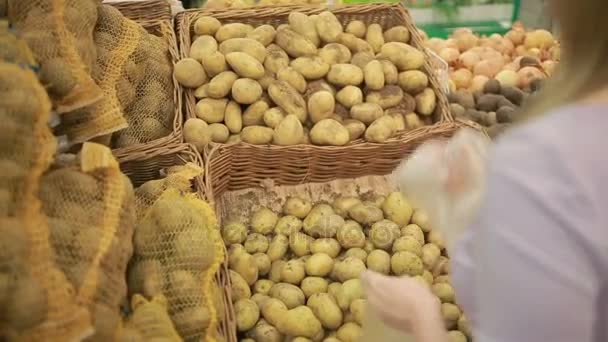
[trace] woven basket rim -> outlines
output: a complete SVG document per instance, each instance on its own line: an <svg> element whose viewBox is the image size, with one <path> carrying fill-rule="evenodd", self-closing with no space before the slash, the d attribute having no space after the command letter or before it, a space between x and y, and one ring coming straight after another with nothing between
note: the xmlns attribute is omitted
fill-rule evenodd
<svg viewBox="0 0 608 342"><path fill-rule="evenodd" d="M173 111L174 115L172 126L173 125L171 133L164 137L150 141L145 143L141 143L130 146L113 149L113 153L119 160L129 158L129 154L137 154L147 151L151 148L159 148L163 146L182 142L182 134L183 114L182 110L183 104L183 91L172 72L173 97L174 105ZM167 41L169 50L171 67L179 60L179 54L177 46L177 41L173 27L172 21L163 20L165 21L157 21L146 26L142 25L148 32L158 31L161 35Z"/></svg>
<svg viewBox="0 0 608 342"><path fill-rule="evenodd" d="M232 9L189 9L176 15L176 30L178 38L180 58L187 58L191 43L191 28L195 19L201 16L212 16L217 18L221 21L226 20L235 21L241 19L246 20L252 18L271 18L279 16L286 18L291 11L298 11L308 14L319 13L328 9L324 7L305 5L267 5L246 8ZM435 91L437 99L437 109L439 116L437 123L454 121L450 111L447 96L438 80L431 62L431 58L426 49L423 48L422 39L406 7L400 3L374 3L370 4L356 4L340 6L330 10L338 16L343 15L359 15L372 14L381 11L395 11L401 18L401 24L407 27L411 33L410 43L422 52L425 56L424 72L428 75L431 88ZM193 95L193 90L184 90L185 113L184 119L195 118L194 109L197 101ZM359 145L367 146L374 143L367 142L362 139L358 139L345 146L349 147ZM401 132L388 141L404 139L408 132ZM318 146L310 144L301 146L312 146L324 149L331 149L335 146ZM229 145L219 144L225 146Z"/></svg>
<svg viewBox="0 0 608 342"><path fill-rule="evenodd" d="M105 0L101 3L110 5L116 8L126 17L145 26L159 21L170 20L173 18L170 5L167 0Z"/></svg>

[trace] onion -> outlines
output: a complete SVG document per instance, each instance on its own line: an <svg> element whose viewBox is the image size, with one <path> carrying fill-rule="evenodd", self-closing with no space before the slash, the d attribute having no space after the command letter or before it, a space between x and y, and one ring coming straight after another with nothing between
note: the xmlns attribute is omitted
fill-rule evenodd
<svg viewBox="0 0 608 342"><path fill-rule="evenodd" d="M518 86L523 89L527 88L533 80L538 79L544 79L545 77L541 70L534 67L524 67L517 72L519 80L518 81Z"/></svg>
<svg viewBox="0 0 608 342"><path fill-rule="evenodd" d="M462 35L466 35L471 34L474 32L469 28L464 27L462 28L458 28L454 30L452 36L454 37L458 37Z"/></svg>
<svg viewBox="0 0 608 342"><path fill-rule="evenodd" d="M527 50L524 56L528 56L536 58L540 60L542 55L542 51L540 49L536 48L532 48L528 50Z"/></svg>
<svg viewBox="0 0 608 342"><path fill-rule="evenodd" d="M559 45L556 45L549 49L550 54L550 58L555 61L559 61L561 56L561 49Z"/></svg>
<svg viewBox="0 0 608 342"><path fill-rule="evenodd" d="M547 60L543 62L542 61L542 66L543 70L547 73L548 76L551 76L554 72L557 65L557 62L556 62L552 60Z"/></svg>
<svg viewBox="0 0 608 342"><path fill-rule="evenodd" d="M555 41L553 35L549 31L540 29L527 33L524 42L524 46L528 49L534 48L543 49L547 49L554 45Z"/></svg>
<svg viewBox="0 0 608 342"><path fill-rule="evenodd" d="M512 70L502 70L502 71L498 73L495 77L495 79L499 81L502 86L510 86L514 87L518 86L519 77L517 72Z"/></svg>
<svg viewBox="0 0 608 342"><path fill-rule="evenodd" d="M483 60L479 62L474 66L473 73L476 75L483 75L492 78L498 72L492 66L488 60Z"/></svg>
<svg viewBox="0 0 608 342"><path fill-rule="evenodd" d="M527 51L525 47L526 46L520 45L515 48L515 54L518 56L522 56L526 55Z"/></svg>
<svg viewBox="0 0 608 342"><path fill-rule="evenodd" d="M431 38L426 42L426 46L434 52L437 53L444 47L444 42L442 39L436 38Z"/></svg>
<svg viewBox="0 0 608 342"><path fill-rule="evenodd" d="M514 28L506 33L505 37L515 45L521 45L524 41L526 35L524 30L522 29L518 29Z"/></svg>
<svg viewBox="0 0 608 342"><path fill-rule="evenodd" d="M494 74L498 73L503 67L505 63L503 58L500 54L499 56L492 57L492 58L487 60Z"/></svg>
<svg viewBox="0 0 608 342"><path fill-rule="evenodd" d="M462 65L467 68L471 70L473 69L474 65L478 63L481 59L479 55L477 53L470 51L466 51L459 56L459 60Z"/></svg>
<svg viewBox="0 0 608 342"><path fill-rule="evenodd" d="M448 82L449 92L455 92L457 89L455 83L450 79Z"/></svg>
<svg viewBox="0 0 608 342"><path fill-rule="evenodd" d="M459 55L459 51L457 49L453 48L445 48L440 51L438 55L449 64L453 64L454 62L458 60Z"/></svg>
<svg viewBox="0 0 608 342"><path fill-rule="evenodd" d="M456 37L456 43L458 47L458 49L462 52L464 52L474 47L478 44L479 38L473 34L471 33L465 33Z"/></svg>
<svg viewBox="0 0 608 342"><path fill-rule="evenodd" d="M503 39L498 46L500 52L504 54L511 55L513 52L515 48L514 44L509 40L507 39Z"/></svg>
<svg viewBox="0 0 608 342"><path fill-rule="evenodd" d="M444 41L444 48L451 48L458 49L458 46L455 39L451 38L450 38Z"/></svg>
<svg viewBox="0 0 608 342"><path fill-rule="evenodd" d="M478 75L474 76L471 82L471 86L468 88L473 92L482 92L484 87L486 83L490 79L486 76L482 75Z"/></svg>
<svg viewBox="0 0 608 342"><path fill-rule="evenodd" d="M502 41L503 39L503 38L500 34L496 33L495 33L490 36L490 38L491 40L498 43Z"/></svg>
<svg viewBox="0 0 608 342"><path fill-rule="evenodd" d="M450 78L454 82L457 89L466 88L468 88L471 84L471 83L473 76L472 72L470 70L463 68L462 68L453 72Z"/></svg>
<svg viewBox="0 0 608 342"><path fill-rule="evenodd" d="M509 70L517 72L520 68L520 66L519 62L511 62L503 66L503 70Z"/></svg>

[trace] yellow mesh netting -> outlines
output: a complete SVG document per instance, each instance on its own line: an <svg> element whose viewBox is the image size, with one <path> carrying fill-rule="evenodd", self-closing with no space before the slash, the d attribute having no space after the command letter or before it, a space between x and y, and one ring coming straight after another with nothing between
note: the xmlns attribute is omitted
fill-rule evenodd
<svg viewBox="0 0 608 342"><path fill-rule="evenodd" d="M167 308L168 304L166 299L162 294L156 295L149 301L143 296L136 294L131 301L132 314L125 323L124 327L120 330L118 340L121 342L141 342L154 340L158 341L161 340L165 342L177 342L182 340L176 331L170 318L167 312Z"/></svg>
<svg viewBox="0 0 608 342"><path fill-rule="evenodd" d="M37 66L36 62L32 53L25 42L17 37L9 28L9 24L7 20L0 20L0 60L4 62L22 65Z"/></svg>
<svg viewBox="0 0 608 342"><path fill-rule="evenodd" d="M136 228L134 238L134 256L129 269L129 292L133 294L139 293L147 297L163 294L167 299L170 316L180 336L186 341L214 341L220 319L223 314L223 303L220 290L214 279L224 258L224 252L215 214L210 206L195 195L183 190L186 185L190 189L190 181L195 175L195 168L190 165L171 170L166 179L148 182L136 190L138 205L143 210Z"/></svg>
<svg viewBox="0 0 608 342"><path fill-rule="evenodd" d="M132 237L135 220L134 192L129 179L119 171L118 164L107 147L92 143L85 143L75 163L54 169L45 174L41 180L40 193L44 211L49 219L51 241L56 253L56 259L59 266L76 289L76 297L79 302L87 305L91 313L95 327L95 335L88 341L110 341L115 338L121 320L120 307L126 298L127 291L125 275L128 262L132 254Z"/></svg>
<svg viewBox="0 0 608 342"><path fill-rule="evenodd" d="M102 92L90 76L91 71L96 59L96 51L93 40L93 31L97 18L97 0L8 0L8 15L9 19L21 33L40 65L40 71L39 75L42 83L47 89L57 112L62 113L72 111L93 104L102 98Z"/></svg>
<svg viewBox="0 0 608 342"><path fill-rule="evenodd" d="M0 340L39 341L64 341L82 338L91 333L90 318L87 310L77 304L73 289L63 274L54 263L54 254L49 239L49 230L46 219L42 213L37 195L40 177L50 164L56 148L56 143L47 125L50 115L51 103L45 91L32 71L21 66L0 62L0 149L0 167L3 173L0 182L0 268ZM7 38L0 34L2 42Z"/></svg>

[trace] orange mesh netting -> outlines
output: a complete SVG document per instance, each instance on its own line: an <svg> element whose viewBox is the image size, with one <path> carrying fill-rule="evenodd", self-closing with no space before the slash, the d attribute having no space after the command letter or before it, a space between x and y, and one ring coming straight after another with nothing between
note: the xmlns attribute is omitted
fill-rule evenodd
<svg viewBox="0 0 608 342"><path fill-rule="evenodd" d="M135 253L129 269L129 293L151 297L161 294L167 297L169 314L180 336L186 341L213 341L216 335L219 321L223 313L223 303L220 290L214 279L224 258L224 252L215 214L211 207L192 193L183 190L186 185L190 189L190 180L197 175L193 172L195 168L190 164L169 172L167 178L146 183L136 190L141 215L135 231L134 240ZM198 175L203 170L198 169Z"/></svg>
<svg viewBox="0 0 608 342"><path fill-rule="evenodd" d="M135 220L134 194L132 186L128 178L120 172L118 164L107 147L92 143L85 143L76 161L47 172L41 180L40 193L44 211L49 219L51 241L57 255L57 262L75 288L77 301L87 305L93 317L95 328L95 335L88 341L112 341L116 336L121 320L120 307L126 298L127 291L125 275L128 262L132 254L132 237Z"/></svg>
<svg viewBox="0 0 608 342"><path fill-rule="evenodd" d="M96 51L93 40L93 32L97 19L97 0L8 0L8 18L22 34L40 65L40 78L42 83L47 89L57 112L62 113L72 111L93 104L102 98L102 92L90 76L91 71L96 59Z"/></svg>
<svg viewBox="0 0 608 342"><path fill-rule="evenodd" d="M0 277L0 340L39 341L63 341L80 339L91 333L90 318L86 309L78 305L74 296L74 291L64 275L54 263L54 254L49 239L49 230L46 219L42 213L37 195L40 177L50 164L57 145L47 125L50 116L51 104L46 92L32 71L22 66L0 62L0 149L0 167L3 173L0 182ZM5 42L4 31L0 40ZM19 63L28 63L25 59Z"/></svg>

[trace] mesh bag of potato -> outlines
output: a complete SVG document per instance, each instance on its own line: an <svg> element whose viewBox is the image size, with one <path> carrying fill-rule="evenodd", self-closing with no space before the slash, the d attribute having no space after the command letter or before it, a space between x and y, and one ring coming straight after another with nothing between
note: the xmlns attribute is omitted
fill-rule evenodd
<svg viewBox="0 0 608 342"><path fill-rule="evenodd" d="M67 112L90 105L101 99L103 93L90 76L96 57L96 51L93 39L93 32L97 19L97 0L36 0L30 1L8 0L8 18L22 34L40 65L40 75L41 82L47 89L57 112Z"/></svg>
<svg viewBox="0 0 608 342"><path fill-rule="evenodd" d="M151 297L161 294L167 297L169 314L180 336L187 341L214 341L217 335L219 321L223 314L223 303L220 289L214 279L224 259L224 251L214 212L208 204L189 192L191 179L202 172L189 164L169 171L166 179L147 182L135 191L143 209L135 231L134 240L135 253L129 269L129 293ZM145 203L152 203L146 207Z"/></svg>
<svg viewBox="0 0 608 342"><path fill-rule="evenodd" d="M160 37L148 33L137 23L124 17L117 9L108 5L101 5L98 10L99 14L94 36L97 47L97 61L93 69L93 78L104 92L104 98L94 105L66 115L61 128L74 144L93 138L117 132L114 137L114 147L124 147L154 140L167 135L172 132L174 103L173 96L172 72L166 36Z"/></svg>
<svg viewBox="0 0 608 342"><path fill-rule="evenodd" d="M44 341L55 341L80 339L90 333L89 316L87 310L77 304L72 286L54 262L54 253L49 238L49 230L46 219L42 213L37 195L40 177L50 164L57 145L47 125L50 116L51 103L46 92L32 71L17 65L0 62L0 91L3 95L0 99L0 164L4 174L0 180L0 277L0 340ZM19 59L20 64L28 61Z"/></svg>
<svg viewBox="0 0 608 342"><path fill-rule="evenodd" d="M92 143L85 143L79 155L60 166L49 171L42 177L39 191L43 209L48 218L51 241L56 254L56 261L76 290L76 297L80 303L87 305L92 315L96 334L89 339L92 341L111 341L115 336L121 320L120 307L127 295L127 288L125 276L129 259L132 255L132 238L135 221L135 206L133 189L129 179L120 172L118 164L107 147Z"/></svg>
<svg viewBox="0 0 608 342"><path fill-rule="evenodd" d="M125 342L138 342L149 341L153 339L169 342L181 342L182 340L175 330L172 322L167 312L167 308L168 304L166 298L161 294L153 296L149 301L141 295L137 294L131 298L131 308L133 311L131 315L125 323L119 334L118 341Z"/></svg>

